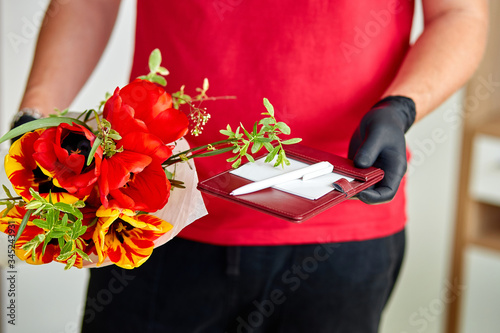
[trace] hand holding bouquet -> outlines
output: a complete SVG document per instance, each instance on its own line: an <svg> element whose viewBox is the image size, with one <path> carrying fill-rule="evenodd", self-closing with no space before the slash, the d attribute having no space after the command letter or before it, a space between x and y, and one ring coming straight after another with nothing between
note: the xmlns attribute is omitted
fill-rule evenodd
<svg viewBox="0 0 500 333"><path fill-rule="evenodd" d="M97 255L99 265L108 260L123 268L136 268L148 259L154 248L156 240L172 228L171 224L151 214L161 209L166 205L173 187L182 187L182 181L175 178L175 174L166 170L168 166L186 162L195 157L204 157L222 153L233 153L228 160L237 168L244 158L253 161L253 156L263 148L268 151L267 162L276 159L276 165L288 164L282 145L297 143L300 139L281 140L280 134L290 134L290 127L276 120L272 105L264 98L265 118L255 123L252 131L247 131L241 124L234 132L229 125L221 133L227 137L219 141L173 154L175 143L190 131L194 135L199 135L210 116L201 105L204 100L215 99L207 96L208 80L204 81L203 88L198 88L198 95L194 97L185 94L183 86L179 92L170 94L165 91L167 69L160 66L161 56L157 49L151 55L149 63L150 73L115 91L97 110L87 110L75 118L67 117L64 111L55 116L38 120L19 126L0 138L0 142L22 135L20 139L13 143L5 160L5 171L18 197L11 195L4 185L8 198L0 202L7 207L0 213L0 231L8 234L10 244L19 258L31 264L43 264L55 261L66 264L66 268L83 266L83 261L91 261L90 255ZM89 124L92 120L96 124L93 129ZM189 107L186 113L180 107Z"/></svg>

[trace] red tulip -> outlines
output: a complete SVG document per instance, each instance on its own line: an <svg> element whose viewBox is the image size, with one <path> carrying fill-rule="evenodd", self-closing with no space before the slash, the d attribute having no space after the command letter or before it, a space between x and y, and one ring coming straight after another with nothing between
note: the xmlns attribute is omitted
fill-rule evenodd
<svg viewBox="0 0 500 333"><path fill-rule="evenodd" d="M43 197L47 198L50 194L53 202L63 202L71 204L80 199L74 195L69 194L65 189L61 188L57 182L50 176L44 173L38 165L33 157L35 153L34 144L40 137L44 131L42 129L27 133L18 140L14 142L10 148L9 152L5 159L5 170L8 177L13 186L14 190L27 202L33 199L29 190L31 187Z"/></svg>
<svg viewBox="0 0 500 333"><path fill-rule="evenodd" d="M140 266L149 258L154 248L154 240L158 238L172 228L172 225L154 216L145 214L137 215L132 211L127 209L107 208L101 207L96 214L99 218L94 234L93 238L99 259L98 266L102 263L106 257L118 266L129 269Z"/></svg>
<svg viewBox="0 0 500 333"><path fill-rule="evenodd" d="M164 144L168 144L180 138L186 134L188 130L189 121L185 114L178 110L172 108L172 98L164 89L148 81L137 79L121 89L116 89L113 96L106 102L103 113L104 118L111 122L113 128L123 136L128 133L135 132L143 132L150 133L158 137Z"/></svg>
<svg viewBox="0 0 500 333"><path fill-rule="evenodd" d="M87 158L90 152L95 139L95 135L84 127L76 124L72 125L63 123L58 126L50 128L43 132L40 136L34 143L34 152L33 157L42 170L44 174L51 177L56 186L63 188L68 192L80 198L87 196L92 190L99 175L103 151L100 146L94 155L93 161L88 167L86 164Z"/></svg>

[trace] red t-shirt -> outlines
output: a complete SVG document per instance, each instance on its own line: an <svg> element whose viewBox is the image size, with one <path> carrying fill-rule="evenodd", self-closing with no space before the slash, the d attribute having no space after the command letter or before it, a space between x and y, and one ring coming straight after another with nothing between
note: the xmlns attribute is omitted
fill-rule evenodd
<svg viewBox="0 0 500 333"><path fill-rule="evenodd" d="M138 0L136 43L132 78L148 73L147 60L152 49L159 47L163 56L163 63L169 70L167 90L173 92L186 84L186 92L195 95L194 87L201 87L204 77L208 78L210 83L209 96L235 95L237 99L204 103L212 117L200 137L186 137L193 147L224 139L218 132L229 124L234 128L241 123L250 129L264 110L262 102L264 96L274 105L277 119L286 122L292 129L292 137L301 137L305 145L346 156L349 140L360 119L380 97L393 79L409 47L409 37L413 14L413 1L389 0L354 1L350 0L326 1L202 0L172 1ZM208 243L226 245L270 245L362 240L385 236L401 230L405 223L404 181L397 195L390 203L369 206L354 199L340 204L300 224L294 224L212 196L203 196L210 214L182 230L180 237ZM229 168L224 156L201 158L195 161L200 179L205 179Z"/></svg>

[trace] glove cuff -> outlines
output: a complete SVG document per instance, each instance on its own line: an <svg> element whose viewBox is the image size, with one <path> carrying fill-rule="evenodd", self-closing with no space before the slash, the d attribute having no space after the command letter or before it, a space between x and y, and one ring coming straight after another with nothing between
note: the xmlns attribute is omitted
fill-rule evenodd
<svg viewBox="0 0 500 333"><path fill-rule="evenodd" d="M404 130L405 134L414 122L416 117L416 107L414 101L410 98L403 96L389 96L384 98L375 104L373 108L374 108L386 103L392 105L398 104L397 105L401 106L397 109L400 110L401 118L403 120Z"/></svg>
<svg viewBox="0 0 500 333"><path fill-rule="evenodd" d="M31 108L23 108L15 115L11 123L11 129L12 129L25 123L42 118L44 116L37 109Z"/></svg>

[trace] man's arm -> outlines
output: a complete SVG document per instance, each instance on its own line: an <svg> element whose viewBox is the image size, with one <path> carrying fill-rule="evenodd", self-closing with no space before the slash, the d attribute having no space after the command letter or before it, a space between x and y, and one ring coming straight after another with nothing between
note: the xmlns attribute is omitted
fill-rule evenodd
<svg viewBox="0 0 500 333"><path fill-rule="evenodd" d="M52 0L46 13L39 35L34 59L24 95L19 108L36 108L46 116L56 108L63 109L68 107L89 77L100 58L110 37L119 10L120 0L74 0L61 3L57 0Z"/></svg>
<svg viewBox="0 0 500 333"><path fill-rule="evenodd" d="M423 34L410 49L395 79L386 92L385 98L378 103L363 117L350 142L348 155L357 167L366 168L374 165L385 171L384 179L371 188L361 192L357 197L364 202L374 204L392 200L407 169L405 134L415 121L422 118L438 106L469 79L479 63L486 45L488 13L486 0L423 0L425 25Z"/></svg>
<svg viewBox="0 0 500 333"><path fill-rule="evenodd" d="M488 25L488 0L422 0L424 13L424 31L409 51L395 79L386 92L385 96L398 95L409 97L415 102L417 111L416 120L419 120L437 107L465 83L474 72L482 57L486 45Z"/></svg>

